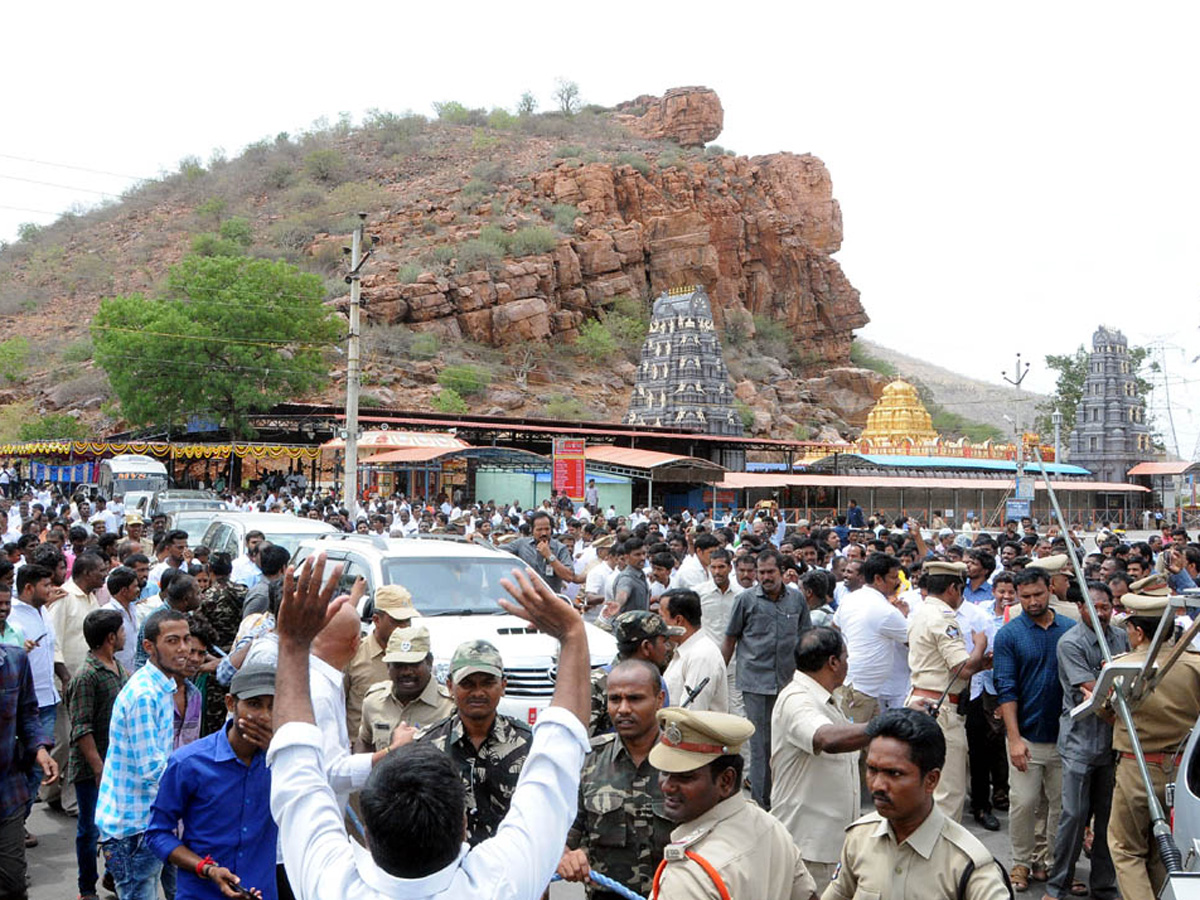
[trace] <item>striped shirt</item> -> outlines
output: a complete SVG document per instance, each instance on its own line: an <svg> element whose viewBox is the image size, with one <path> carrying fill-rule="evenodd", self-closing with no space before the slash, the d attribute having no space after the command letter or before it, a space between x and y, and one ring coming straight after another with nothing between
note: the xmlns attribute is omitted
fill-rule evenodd
<svg viewBox="0 0 1200 900"><path fill-rule="evenodd" d="M109 744L96 806L95 821L102 839L123 838L145 831L150 821L151 806L157 792L158 784L173 748L176 682L150 662L133 674L118 695L113 707L109 733Z"/></svg>

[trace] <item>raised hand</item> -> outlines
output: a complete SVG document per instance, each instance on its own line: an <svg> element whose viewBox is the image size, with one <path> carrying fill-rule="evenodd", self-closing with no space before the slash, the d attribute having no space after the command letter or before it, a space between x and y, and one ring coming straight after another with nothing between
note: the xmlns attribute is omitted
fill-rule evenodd
<svg viewBox="0 0 1200 900"><path fill-rule="evenodd" d="M343 568L340 564L334 567L329 577L325 578L326 554L320 553L305 560L297 577L294 566L288 566L285 575L281 604L276 619L276 631L281 639L307 646L332 618L349 597L345 596L333 600L333 595Z"/></svg>
<svg viewBox="0 0 1200 900"><path fill-rule="evenodd" d="M516 602L501 598L498 603L508 612L534 624L540 631L560 640L573 631L583 632L583 620L576 609L552 592L548 586L530 572L526 573L515 567L512 571L512 580L502 578L501 583Z"/></svg>

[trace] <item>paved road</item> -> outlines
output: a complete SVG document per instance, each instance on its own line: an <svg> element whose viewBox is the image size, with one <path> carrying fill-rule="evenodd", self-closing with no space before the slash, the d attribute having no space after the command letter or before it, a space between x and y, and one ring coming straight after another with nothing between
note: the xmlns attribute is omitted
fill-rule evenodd
<svg viewBox="0 0 1200 900"><path fill-rule="evenodd" d="M29 869L33 882L30 895L31 900L63 900L77 895L74 843L75 819L53 813L43 804L36 804L29 820L30 830L39 836L40 845L28 852ZM1007 831L1007 815L998 812L1002 825L1000 832L988 832L980 828L968 815L965 824L1005 866L1011 866L1011 847ZM552 892L552 900L576 900L584 895L578 886L556 885ZM1088 861L1081 857L1079 865L1079 877L1086 882ZM1035 882L1026 896L1034 900L1040 900L1039 886ZM862 811L872 811L868 804ZM101 897L112 897L104 893L101 889Z"/></svg>

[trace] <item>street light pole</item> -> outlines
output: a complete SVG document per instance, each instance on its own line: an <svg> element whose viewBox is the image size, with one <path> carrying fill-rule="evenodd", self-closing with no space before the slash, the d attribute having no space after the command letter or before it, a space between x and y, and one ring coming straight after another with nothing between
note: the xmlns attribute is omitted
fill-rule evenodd
<svg viewBox="0 0 1200 900"><path fill-rule="evenodd" d="M1053 411L1051 418L1054 430L1054 442L1055 464L1061 463L1060 455L1061 453L1061 428L1063 421L1063 415L1057 407Z"/></svg>
<svg viewBox="0 0 1200 900"><path fill-rule="evenodd" d="M357 517L358 416L360 379L360 326L361 290L359 269L362 263L361 255L365 213L359 213L360 222L353 231L350 255L351 269L347 279L350 285L349 330L347 356L347 381L344 486L344 504L352 523Z"/></svg>
<svg viewBox="0 0 1200 900"><path fill-rule="evenodd" d="M1016 365L1013 378L1009 378L1006 371L1002 371L1002 377L1008 383L1014 386L1018 394L1016 403L1014 427L1017 433L1017 458L1016 491L1017 499L1021 499L1021 484L1024 473L1024 451L1023 430L1021 420L1020 393L1022 383L1028 373L1030 364L1026 361L1022 369L1021 353L1017 352L1016 357Z"/></svg>

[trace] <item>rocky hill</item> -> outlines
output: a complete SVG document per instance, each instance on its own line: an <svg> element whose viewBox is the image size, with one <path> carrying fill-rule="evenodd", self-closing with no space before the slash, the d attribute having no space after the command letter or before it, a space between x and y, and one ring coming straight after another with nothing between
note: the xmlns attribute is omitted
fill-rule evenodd
<svg viewBox="0 0 1200 900"><path fill-rule="evenodd" d="M326 277L330 304L345 309L343 246L360 210L366 213L372 256L362 271L366 308L364 404L537 414L618 421L625 410L649 302L661 290L693 283L707 287L750 433L830 438L860 425L886 378L850 364L853 330L868 321L859 296L833 257L842 241L841 216L828 170L814 155L782 153L746 158L712 144L722 131L723 109L714 91L693 86L570 114L471 110L452 102L437 105L438 118L373 112L359 127L343 122L255 143L236 159L184 160L176 174L129 191L122 202L22 232L22 239L0 252L0 320L18 361L4 368L10 423L33 412L67 411L98 431L120 426L120 413L91 357L87 326L103 295L154 290L168 267L187 253L243 253L285 259ZM329 353L329 380L319 399L337 400L344 392L343 356Z"/></svg>

